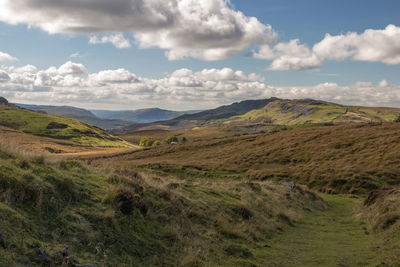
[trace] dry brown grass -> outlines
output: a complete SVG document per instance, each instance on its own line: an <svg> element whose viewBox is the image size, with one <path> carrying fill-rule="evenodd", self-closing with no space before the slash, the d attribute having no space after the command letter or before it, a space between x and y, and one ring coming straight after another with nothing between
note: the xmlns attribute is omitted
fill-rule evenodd
<svg viewBox="0 0 400 267"><path fill-rule="evenodd" d="M95 164L121 167L135 165L158 164L167 164L183 166L195 166L208 169L218 169L233 170L244 173L249 179L267 180L272 178L285 179L292 179L327 192L340 192L363 193L376 189L384 185L397 184L400 180L400 123L384 123L382 124L368 124L346 125L289 130L271 134L267 134L236 136L213 140L193 141L186 144L171 146L164 146L122 157L117 160L98 160Z"/></svg>
<svg viewBox="0 0 400 267"><path fill-rule="evenodd" d="M358 208L358 217L369 224L369 228L365 227L365 232L370 230L381 237L380 248L386 251L393 251L388 262L400 263L400 255L398 252L400 249L400 205L399 207L400 199L400 186L390 186L392 187L387 187L371 192L367 199L365 201L363 205Z"/></svg>
<svg viewBox="0 0 400 267"><path fill-rule="evenodd" d="M224 131L219 128L215 128L209 127L211 128L204 128L196 130L187 130L175 131L161 130L157 130L137 131L132 133L119 135L123 139L130 142L135 144L139 144L140 140L145 137L154 139L163 140L171 136L186 137L190 141L209 140L217 138L228 137L226 136L232 135Z"/></svg>
<svg viewBox="0 0 400 267"><path fill-rule="evenodd" d="M300 186L295 190L289 190L285 185L269 181L248 182L241 180L212 180L208 179L192 181L189 177L185 179L166 173L162 175L149 172L141 173L141 178L146 185L151 186L156 193L158 198L168 202L172 205L168 209L158 210L157 213L166 214L169 218L162 240L168 240L173 244L181 243L182 247L178 252L179 266L190 266L202 260L212 265L236 266L235 260L244 256L240 253L252 250L259 242L274 235L288 225L290 225L312 210L322 210L326 208L324 201L313 193ZM222 263L218 250L222 248L226 250L229 257L228 262ZM239 249L238 256L234 252L230 257L230 247ZM251 256L252 261L262 265L262 260Z"/></svg>
<svg viewBox="0 0 400 267"><path fill-rule="evenodd" d="M364 202L361 212L360 216L365 220L371 223L371 224L376 231L387 230L392 228L395 229L396 227L398 232L400 229L400 186L394 186L390 187L387 187L371 192L368 197Z"/></svg>
<svg viewBox="0 0 400 267"><path fill-rule="evenodd" d="M28 158L37 157L44 157L50 160L56 160L72 158L99 157L105 157L117 154L125 153L139 149L138 147L130 148L113 148L95 147L78 144L74 142L65 140L60 140L51 138L32 135L16 130L2 126L0 126L0 148L5 151Z"/></svg>

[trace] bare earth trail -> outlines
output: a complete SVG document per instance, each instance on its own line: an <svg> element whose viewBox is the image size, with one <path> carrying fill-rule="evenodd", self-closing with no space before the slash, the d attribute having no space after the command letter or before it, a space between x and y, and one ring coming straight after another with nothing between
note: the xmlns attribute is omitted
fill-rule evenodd
<svg viewBox="0 0 400 267"><path fill-rule="evenodd" d="M353 210L359 201L355 199L339 196L325 195L324 198L328 205L327 209L323 211L314 212L303 218L292 227L286 230L281 234L271 239L269 244L270 248L264 247L257 250L255 255L267 259L271 259L266 261L266 266L365 266L378 266L384 262L384 255L372 236L367 231L366 227L354 217Z"/></svg>

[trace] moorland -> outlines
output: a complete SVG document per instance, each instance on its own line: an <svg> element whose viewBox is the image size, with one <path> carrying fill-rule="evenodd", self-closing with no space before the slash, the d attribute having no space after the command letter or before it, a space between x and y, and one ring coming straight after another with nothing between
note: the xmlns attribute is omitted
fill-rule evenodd
<svg viewBox="0 0 400 267"><path fill-rule="evenodd" d="M400 164L400 109L346 106L315 100L285 100L272 98L263 100L250 100L192 114L185 114L169 120L123 125L108 131L70 117L52 115L42 110L33 111L6 103L0 105L0 266L294 266L399 266L400 258Z"/></svg>

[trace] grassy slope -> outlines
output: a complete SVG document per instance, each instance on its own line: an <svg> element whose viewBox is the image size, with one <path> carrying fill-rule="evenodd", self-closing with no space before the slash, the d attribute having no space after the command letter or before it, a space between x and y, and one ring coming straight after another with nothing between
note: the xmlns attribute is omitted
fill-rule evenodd
<svg viewBox="0 0 400 267"><path fill-rule="evenodd" d="M108 263L120 266L180 265L187 266L296 266L300 263L306 266L372 266L384 262L390 266L397 266L398 258L396 251L400 248L399 229L398 190L376 191L378 195L357 210L365 224L357 221L353 214L354 207L361 200L342 196L325 196L329 209L321 209L324 205L314 194L301 190L294 192L274 180L297 180L324 190L365 193L389 183L398 184L398 146L400 124L382 124L350 125L289 130L274 134L242 136L193 141L184 145L160 147L149 151L138 152L133 155L102 160L89 160L91 167L72 160L50 164L38 159L29 160L2 151L0 159L0 237L6 237L7 249L0 248L0 265L16 265L28 260L33 267L41 263L34 251L35 246L43 248L54 258L53 264L60 264L61 259L57 252L68 242L71 246L71 254L75 262L101 265L104 261L103 250L108 252ZM316 184L311 182L321 180Z"/></svg>
<svg viewBox="0 0 400 267"><path fill-rule="evenodd" d="M294 227L281 234L261 242L252 254L268 259L263 263L268 266L399 266L400 232L400 191L398 185L400 181L399 171L400 152L400 123L372 123L365 124L293 129L272 134L247 135L232 137L219 136L203 141L190 138L188 144L175 146L165 146L123 157L112 163L115 166L137 165L144 169L150 169L157 173L171 173L179 177L185 174L196 178L217 176L235 178L245 177L252 180L294 180L329 193L348 192L360 195L357 198L337 195L324 195L329 208L325 211L309 213L296 222ZM92 162L92 164L105 165L105 161ZM364 204L362 199L370 193ZM272 248L265 248L263 244L268 244ZM158 138L155 131L153 137Z"/></svg>
<svg viewBox="0 0 400 267"><path fill-rule="evenodd" d="M57 116L68 117L72 118L100 127L104 129L110 129L118 127L125 126L129 125L130 123L126 121L114 119L111 120L98 118L91 112L87 110L79 108L68 106L55 106L41 105L37 105L15 104L18 106L29 110L36 111L44 111L48 114Z"/></svg>
<svg viewBox="0 0 400 267"><path fill-rule="evenodd" d="M283 125L315 124L328 123L335 123L376 122L382 121L387 122L391 122L398 118L400 114L400 110L392 108L377 108L359 107L345 106L327 102L311 100L276 100L263 108L254 110L240 116L233 117L223 122L225 125L243 123L260 122L267 121L274 124Z"/></svg>
<svg viewBox="0 0 400 267"><path fill-rule="evenodd" d="M19 130L30 134L58 139L73 141L80 144L92 146L115 147L126 147L130 145L118 138L112 136L106 133L102 129L76 120L71 118L61 117L46 114L42 114L10 106L0 105L0 125ZM57 127L51 127L51 123L56 123Z"/></svg>
<svg viewBox="0 0 400 267"><path fill-rule="evenodd" d="M398 263L392 266L400 266L400 254L397 252L400 250L400 209L399 205L400 201L400 186L395 186L387 187L371 192L368 197L358 209L358 217L367 222L368 222L371 228L371 232L383 236L383 237L379 245L380 249L380 253L387 251L388 252L396 252L398 253L390 253L386 259L386 263L391 262Z"/></svg>
<svg viewBox="0 0 400 267"><path fill-rule="evenodd" d="M25 159L1 150L0 155L0 238L6 241L5 248L0 247L0 266L18 266L28 261L31 266L50 266L39 259L34 249L38 247L46 250L53 260L51 264L59 266L62 260L58 252L63 249L66 242L70 245L70 253L74 263L102 265L105 259L103 252L107 250L107 264L122 266L193 266L210 265L241 266L254 265L264 266L268 259L264 256L255 254L261 243L311 211L324 208L323 202L314 194L304 190L290 191L286 186L269 182L259 182L249 183L218 172L208 177L197 177L184 170L176 170L172 172L156 172L146 169L142 175L130 168L102 170L92 168L75 161L64 161L56 163L46 163L41 158Z"/></svg>
<svg viewBox="0 0 400 267"><path fill-rule="evenodd" d="M259 249L255 254L264 255L271 259L267 266L316 266L379 266L383 262L395 264L395 261L387 261L396 253L394 249L388 250L384 248L377 247L378 239L369 233L366 224L360 223L353 215L353 208L359 203L359 199L351 199L343 196L325 195L324 197L328 205L327 210L313 213L305 217L294 227L283 233L272 238L269 243L272 248L266 249Z"/></svg>
<svg viewBox="0 0 400 267"><path fill-rule="evenodd" d="M317 125L332 124L369 123L370 122L394 122L400 115L400 109L392 108L368 107L345 106L333 103L316 100L305 99L297 100L284 100L274 98L262 100L252 101L247 101L206 111L191 115L185 115L172 120L147 124L135 124L114 130L118 134L125 134L137 131L161 129L168 130L176 130L195 129L213 127L218 127L229 132L244 133L254 133L264 131L270 132L280 128L283 126L292 128Z"/></svg>
<svg viewBox="0 0 400 267"><path fill-rule="evenodd" d="M245 135L202 141L192 141L189 137L189 141L186 145L163 146L120 158L111 164L118 166L156 164L200 167L208 170L221 169L234 170L253 180L284 179L291 179L326 192L336 192L367 193L382 186L399 183L400 179L399 172L400 152L400 123L385 123L383 124L370 124L346 125L287 130L272 134ZM98 165L108 165L107 161L99 160Z"/></svg>

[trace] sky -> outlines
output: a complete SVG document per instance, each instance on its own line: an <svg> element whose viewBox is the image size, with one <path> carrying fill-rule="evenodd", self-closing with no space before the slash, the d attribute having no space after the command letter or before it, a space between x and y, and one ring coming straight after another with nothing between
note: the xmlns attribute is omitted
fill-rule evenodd
<svg viewBox="0 0 400 267"><path fill-rule="evenodd" d="M36 104L69 105L92 109L133 109L155 107L177 110L206 109L243 100L276 97L288 99L311 98L352 105L400 107L400 1L396 0L302 0L99 0L0 0L0 94L13 102Z"/></svg>

